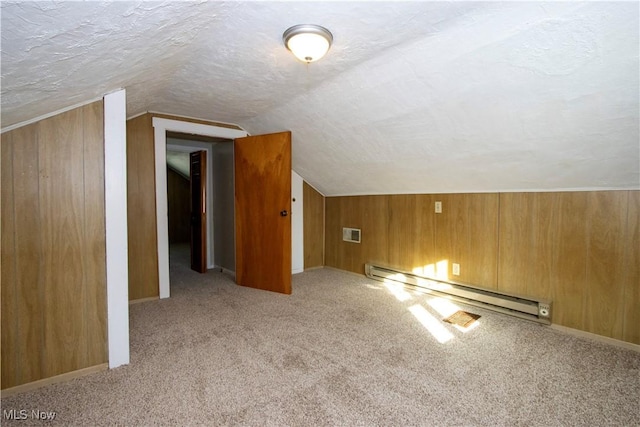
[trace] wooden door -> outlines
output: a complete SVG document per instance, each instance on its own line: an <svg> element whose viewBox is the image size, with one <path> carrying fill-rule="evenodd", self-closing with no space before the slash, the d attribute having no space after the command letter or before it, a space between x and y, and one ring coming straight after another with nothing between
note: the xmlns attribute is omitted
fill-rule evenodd
<svg viewBox="0 0 640 427"><path fill-rule="evenodd" d="M252 136L236 139L234 146L235 171L236 265L236 281L239 285L288 294L291 292L291 131L266 135Z"/></svg>
<svg viewBox="0 0 640 427"><path fill-rule="evenodd" d="M207 256L206 235L207 231L206 222L206 173L207 169L206 162L206 151L190 152L190 180L191 240L191 269L205 274L207 270Z"/></svg>

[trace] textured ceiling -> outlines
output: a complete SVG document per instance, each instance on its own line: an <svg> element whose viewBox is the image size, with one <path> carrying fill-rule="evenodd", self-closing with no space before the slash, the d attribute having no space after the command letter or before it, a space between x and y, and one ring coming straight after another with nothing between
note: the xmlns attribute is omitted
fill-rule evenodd
<svg viewBox="0 0 640 427"><path fill-rule="evenodd" d="M631 2L197 2L1 2L2 64L2 126L5 127L92 99L122 87L127 88L127 115L156 111L236 123L253 134L285 130L293 131L293 169L326 195L353 194L640 188L639 35L639 2ZM281 35L286 28L297 23L317 23L332 30L335 44L325 58L306 67L282 47Z"/></svg>

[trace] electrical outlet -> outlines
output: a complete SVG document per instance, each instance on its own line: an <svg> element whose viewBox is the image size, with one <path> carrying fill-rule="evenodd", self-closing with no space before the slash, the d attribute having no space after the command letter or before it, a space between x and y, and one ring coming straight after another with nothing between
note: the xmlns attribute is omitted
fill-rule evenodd
<svg viewBox="0 0 640 427"><path fill-rule="evenodd" d="M452 265L452 269L453 275L459 276L460 274L460 264L456 263L453 263Z"/></svg>
<svg viewBox="0 0 640 427"><path fill-rule="evenodd" d="M442 213L442 202L440 201L436 201L435 204L435 213Z"/></svg>

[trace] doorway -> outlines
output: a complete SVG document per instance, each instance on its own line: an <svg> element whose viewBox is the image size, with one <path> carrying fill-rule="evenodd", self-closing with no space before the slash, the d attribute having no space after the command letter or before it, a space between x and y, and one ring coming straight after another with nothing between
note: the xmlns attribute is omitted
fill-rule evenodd
<svg viewBox="0 0 640 427"><path fill-rule="evenodd" d="M191 202L190 197L190 155L199 151L206 151L206 194L204 198L206 205L206 239L207 269L220 268L228 272L235 272L234 245L234 231L233 141L221 138L205 137L167 132L167 163L169 243L172 262L193 263L191 241L191 211L188 206Z"/></svg>
<svg viewBox="0 0 640 427"><path fill-rule="evenodd" d="M247 132L241 130L161 118L153 117L154 137L156 185L156 205L157 227L159 284L160 298L168 298L170 294L169 262L168 221L167 186L166 158L167 142L167 134L173 135L173 133L186 135L197 138L202 137L211 137L231 140L246 136ZM213 168L207 168L207 177L213 188ZM213 254L213 233L208 244L211 249L210 253ZM208 209L211 214L211 224L209 228L213 231L213 209ZM208 197L208 203L213 202L212 197ZM213 266L213 258L209 265ZM193 145L198 149L199 144ZM206 221L209 225L209 216Z"/></svg>

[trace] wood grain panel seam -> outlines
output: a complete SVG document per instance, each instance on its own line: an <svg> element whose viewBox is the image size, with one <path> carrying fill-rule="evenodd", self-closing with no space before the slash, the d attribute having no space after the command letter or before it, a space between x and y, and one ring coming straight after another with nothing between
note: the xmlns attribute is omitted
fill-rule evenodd
<svg viewBox="0 0 640 427"><path fill-rule="evenodd" d="M325 266L326 264L326 198L323 194L322 197L322 222L323 220L322 227L322 265Z"/></svg>
<svg viewBox="0 0 640 427"><path fill-rule="evenodd" d="M86 155L87 144L85 116L87 113L84 107L80 116L81 120L80 124L82 139L82 196L83 200L82 213L82 238L80 243L82 254L82 289L86 288L88 281L87 273L88 269L87 263L94 261L89 258L88 241L88 237L89 233L87 229L87 187L86 183L87 179L86 172ZM91 339L91 332L89 327L85 327L84 330L83 351L80 357L82 365L86 365L89 354L89 343ZM88 318L88 296L87 292L83 292L82 311L82 315L83 321L86 325Z"/></svg>
<svg viewBox="0 0 640 427"><path fill-rule="evenodd" d="M590 205L592 202L593 197L587 197L586 209L589 214L586 215L585 227L586 233L585 257L584 278L583 289L585 289L581 296L581 303L582 311L580 319L582 329L586 332L592 332L588 330L587 308L588 296L590 291L589 287L589 270L591 251L591 238L589 237L591 234L591 212Z"/></svg>
<svg viewBox="0 0 640 427"><path fill-rule="evenodd" d="M625 223L623 235L626 236L630 235L630 215L631 193L630 191L626 191L626 198ZM624 338L626 327L627 327L626 322L627 318L626 313L626 309L624 303L627 299L627 295L629 287L629 285L625 283L622 294L623 307L622 308L622 321L621 334ZM623 266L623 272L630 272L630 266L628 265L630 260L630 255L624 255ZM625 239L625 244L623 247L623 254L626 254L627 252L632 250L632 248L626 246L630 243L630 239Z"/></svg>
<svg viewBox="0 0 640 427"><path fill-rule="evenodd" d="M40 331L39 367L41 374L45 372L45 361L46 327L45 325L46 317L44 308L46 300L46 292L44 284L44 262L42 228L43 230L42 221L41 190L42 169L40 151L40 127L36 123L34 130L34 136L36 144L37 182L37 206L38 212L35 213L37 216L39 263L38 268L39 272L38 277L38 294L40 311L39 315L41 324Z"/></svg>
<svg viewBox="0 0 640 427"><path fill-rule="evenodd" d="M14 255L13 260L15 277L12 286L14 289L14 306L19 310L18 286L18 282L17 278L18 274L18 259L16 248L17 234L16 213L15 190L15 179L16 177L15 170L12 166L12 177L11 181L12 191L11 190L12 201L11 199L13 214L13 246L12 250ZM18 353L18 346L14 345L13 349L14 353L14 359L17 365L14 374L13 379L14 383L18 383L21 364L21 360ZM20 316L19 315L14 318L15 337L20 337L20 327L19 320ZM14 159L14 149L15 143L12 139L10 147L11 159L12 165L15 164Z"/></svg>
<svg viewBox="0 0 640 427"><path fill-rule="evenodd" d="M496 288L498 291L501 287L502 283L501 279L502 275L501 267L502 261L502 251L503 249L501 244L502 234L502 227L503 219L502 221L503 209L503 193L498 193L498 198L497 223L497 243L496 247L497 251L496 262L497 262L496 271Z"/></svg>
<svg viewBox="0 0 640 427"><path fill-rule="evenodd" d="M497 217L495 220L497 221L496 230L496 255L495 264L496 262L495 272L494 285L497 290L500 286L500 272L501 246L500 242L501 238L501 227L502 197L502 193L498 193L497 208Z"/></svg>

